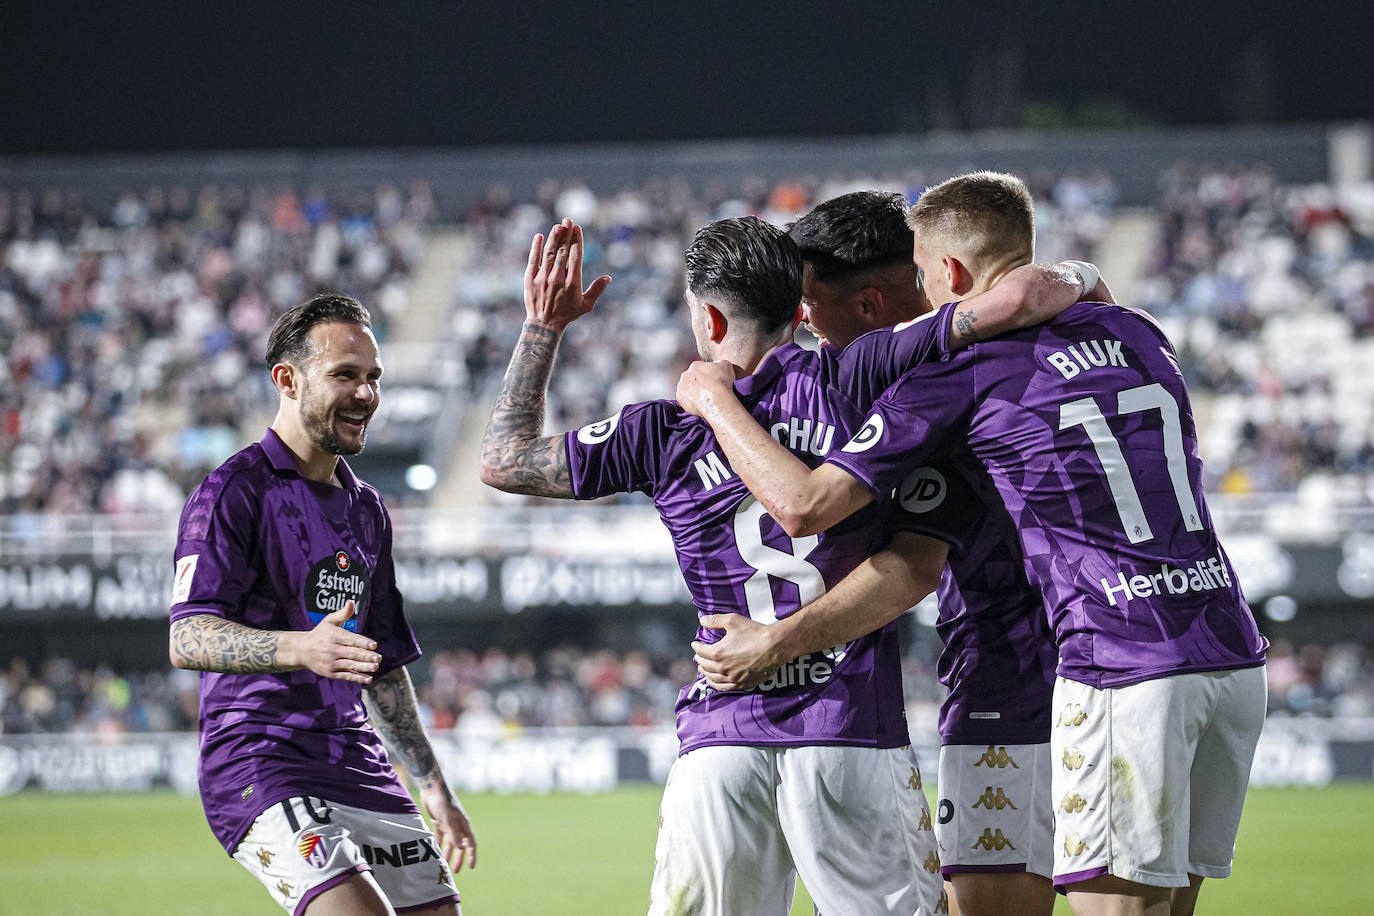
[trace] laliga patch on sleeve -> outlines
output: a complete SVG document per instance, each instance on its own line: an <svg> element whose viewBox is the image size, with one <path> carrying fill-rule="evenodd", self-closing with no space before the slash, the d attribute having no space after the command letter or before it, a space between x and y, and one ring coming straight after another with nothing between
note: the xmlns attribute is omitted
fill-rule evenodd
<svg viewBox="0 0 1374 916"><path fill-rule="evenodd" d="M188 600L193 579L198 560L198 554L194 554L183 557L177 561L172 596L172 604L182 603Z"/></svg>

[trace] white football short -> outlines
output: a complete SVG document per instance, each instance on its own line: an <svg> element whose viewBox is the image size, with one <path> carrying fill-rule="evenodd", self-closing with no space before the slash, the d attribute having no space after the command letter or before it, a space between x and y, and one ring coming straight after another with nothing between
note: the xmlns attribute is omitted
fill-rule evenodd
<svg viewBox="0 0 1374 916"><path fill-rule="evenodd" d="M947 913L932 825L916 757L911 748L881 749L838 746L783 748L718 746L695 749L674 762L663 796L650 907L650 916L785 916L790 910L798 873L821 913L834 916L901 913L910 916Z"/></svg>
<svg viewBox="0 0 1374 916"><path fill-rule="evenodd" d="M232 856L258 878L286 911L299 915L317 895L358 873L370 871L380 889L396 912L429 908L460 899L452 875L434 836L420 814L383 813L334 803L319 798L299 796L273 805L260 814L236 848Z"/></svg>
<svg viewBox="0 0 1374 916"><path fill-rule="evenodd" d="M1051 878L1053 866L1053 824L1050 744L1003 745L944 745L940 750L935 831L944 874L969 873L1030 872Z"/></svg>
<svg viewBox="0 0 1374 916"><path fill-rule="evenodd" d="M1189 874L1216 879L1230 874L1237 831L1255 750L1264 719L1267 687L1264 667L1169 676L1123 687L1098 689L1059 677L1054 687L1051 747L1053 767L1052 796L1055 806L1055 885L1062 886L1106 874L1147 885L1178 888L1189 884Z"/></svg>

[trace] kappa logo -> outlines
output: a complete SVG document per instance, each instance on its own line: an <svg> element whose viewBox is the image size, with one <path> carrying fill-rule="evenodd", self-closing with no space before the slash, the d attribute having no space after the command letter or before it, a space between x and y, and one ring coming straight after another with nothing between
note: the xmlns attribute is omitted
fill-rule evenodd
<svg viewBox="0 0 1374 916"><path fill-rule="evenodd" d="M322 868L328 860L328 846L324 837L312 831L308 831L301 836L298 845L298 849L302 857L307 863L316 868Z"/></svg>
<svg viewBox="0 0 1374 916"><path fill-rule="evenodd" d="M261 864L265 868L269 867L274 856L273 852L265 848L261 848L257 854Z"/></svg>
<svg viewBox="0 0 1374 916"><path fill-rule="evenodd" d="M934 914L949 914L949 903L947 893L942 891L939 899L934 909Z"/></svg>
<svg viewBox="0 0 1374 916"><path fill-rule="evenodd" d="M913 470L898 488L898 498L903 509L914 514L920 514L931 511L943 504L948 493L948 485L943 475L936 468L926 466Z"/></svg>
<svg viewBox="0 0 1374 916"><path fill-rule="evenodd" d="M444 863L441 863L438 870L438 876L436 884L441 885L446 885L450 882L448 866Z"/></svg>
<svg viewBox="0 0 1374 916"><path fill-rule="evenodd" d="M1066 813L1078 813L1087 810L1095 810L1088 807L1085 799L1079 794L1074 791L1065 795L1060 804L1060 809Z"/></svg>
<svg viewBox="0 0 1374 916"><path fill-rule="evenodd" d="M941 867L940 860L937 853L932 850L925 859L923 866L928 873L935 874L939 872Z"/></svg>
<svg viewBox="0 0 1374 916"><path fill-rule="evenodd" d="M586 445L596 445L606 441L615 432L621 417L621 412L598 422L580 428L577 433L577 440Z"/></svg>
<svg viewBox="0 0 1374 916"><path fill-rule="evenodd" d="M923 808L921 816L918 820L918 830L925 831L930 831L932 828L932 824L930 814L928 810Z"/></svg>
<svg viewBox="0 0 1374 916"><path fill-rule="evenodd" d="M288 884L283 880L277 884L276 889L285 897L291 897L293 893L292 885Z"/></svg>
<svg viewBox="0 0 1374 916"><path fill-rule="evenodd" d="M1076 856L1080 855L1088 849L1088 844L1083 841L1078 833L1071 833L1065 836L1064 845L1064 851L1067 856Z"/></svg>
<svg viewBox="0 0 1374 916"><path fill-rule="evenodd" d="M1087 721L1087 716L1079 703L1068 703L1062 711L1056 725L1069 727L1081 725Z"/></svg>
<svg viewBox="0 0 1374 916"><path fill-rule="evenodd" d="M916 767L911 767L909 776L906 784L909 789L918 790L922 790L922 781L920 773Z"/></svg>
<svg viewBox="0 0 1374 916"><path fill-rule="evenodd" d="M987 786L985 792L969 807L974 808L983 807L989 810L1002 810L1009 807L1015 810L1019 810L1005 793L1003 787L998 786L994 794L993 787Z"/></svg>
<svg viewBox="0 0 1374 916"><path fill-rule="evenodd" d="M885 428L883 418L876 414L869 418L866 422L841 450L847 453L860 453L868 450L875 446L881 439Z"/></svg>
<svg viewBox="0 0 1374 916"><path fill-rule="evenodd" d="M983 849L989 851L1001 851L1005 849L1017 849L1005 836L1000 829L985 828L982 834L970 849Z"/></svg>
<svg viewBox="0 0 1374 916"><path fill-rule="evenodd" d="M1077 745L1071 748L1066 748L1062 756L1062 763L1066 771L1074 771L1082 768L1087 759L1081 752Z"/></svg>
<svg viewBox="0 0 1374 916"><path fill-rule="evenodd" d="M1015 761L1008 753L1005 746L997 746L989 745L983 755L974 763L975 767L984 766L1001 769L1011 766L1012 768L1021 769Z"/></svg>

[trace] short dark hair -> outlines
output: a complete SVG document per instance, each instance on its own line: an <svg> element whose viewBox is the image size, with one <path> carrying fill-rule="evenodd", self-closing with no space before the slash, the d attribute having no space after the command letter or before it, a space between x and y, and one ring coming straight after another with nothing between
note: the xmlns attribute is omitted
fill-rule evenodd
<svg viewBox="0 0 1374 916"><path fill-rule="evenodd" d="M356 299L340 294L322 294L291 309L276 320L269 335L266 357L267 366L271 367L281 362L288 362L297 366L310 356L310 333L316 325L336 323L352 324L371 329L370 313Z"/></svg>
<svg viewBox="0 0 1374 916"><path fill-rule="evenodd" d="M734 309L736 315L753 321L765 332L774 330L791 321L801 300L803 262L800 250L785 231L753 216L713 221L698 230L685 254L687 287L697 298L717 296Z"/></svg>
<svg viewBox="0 0 1374 916"><path fill-rule="evenodd" d="M811 265L815 278L823 282L848 281L872 268L912 263L914 235L906 220L907 202L904 196L897 192L856 191L824 201L789 226L788 233L800 248L804 261Z"/></svg>

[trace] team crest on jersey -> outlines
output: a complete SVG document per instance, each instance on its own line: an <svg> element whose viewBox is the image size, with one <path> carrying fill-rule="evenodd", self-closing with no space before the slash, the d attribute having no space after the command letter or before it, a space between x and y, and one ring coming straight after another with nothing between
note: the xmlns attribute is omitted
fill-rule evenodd
<svg viewBox="0 0 1374 916"><path fill-rule="evenodd" d="M332 555L314 564L306 579L305 586L304 605L312 625L317 624L327 615L342 609L349 600L354 601L358 613L346 623L344 628L356 633L358 616L362 613L370 586L365 565L356 562L345 549L337 549Z"/></svg>
<svg viewBox="0 0 1374 916"><path fill-rule="evenodd" d="M606 441L614 432L618 426L621 414L619 413L598 422L580 428L577 433L578 441L586 445L595 445Z"/></svg>
<svg viewBox="0 0 1374 916"><path fill-rule="evenodd" d="M944 503L949 490L945 477L936 468L926 466L913 470L898 488L897 495L901 506L909 513L920 514L934 510Z"/></svg>
<svg viewBox="0 0 1374 916"><path fill-rule="evenodd" d="M316 868L322 868L328 860L328 847L324 837L310 830L302 835L298 843L298 849L302 857L307 863Z"/></svg>
<svg viewBox="0 0 1374 916"><path fill-rule="evenodd" d="M884 422L881 416L874 414L869 419L841 450L848 453L860 453L868 450L877 444L882 437L884 430Z"/></svg>

